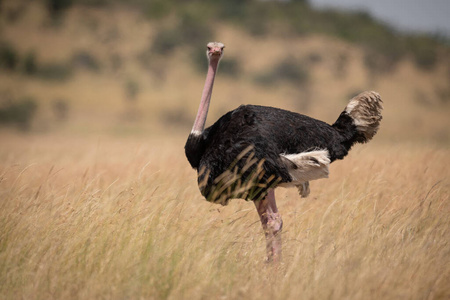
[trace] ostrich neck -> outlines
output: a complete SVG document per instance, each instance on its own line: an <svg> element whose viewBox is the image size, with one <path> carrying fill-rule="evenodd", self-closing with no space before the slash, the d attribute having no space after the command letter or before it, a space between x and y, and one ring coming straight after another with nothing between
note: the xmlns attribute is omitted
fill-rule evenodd
<svg viewBox="0 0 450 300"><path fill-rule="evenodd" d="M219 58L211 57L209 65L207 75L204 87L202 94L201 100L197 114L191 133L195 135L200 135L204 130L207 116L215 77L219 61Z"/></svg>

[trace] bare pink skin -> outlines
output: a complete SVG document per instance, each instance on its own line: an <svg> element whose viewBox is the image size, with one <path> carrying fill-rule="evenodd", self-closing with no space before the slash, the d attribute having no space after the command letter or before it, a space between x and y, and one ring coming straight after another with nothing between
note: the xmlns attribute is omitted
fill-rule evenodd
<svg viewBox="0 0 450 300"><path fill-rule="evenodd" d="M205 125L210 103L214 81L217 70L218 65L221 58L223 54L223 50L224 46L222 43L212 42L207 44L207 55L209 63L208 71L198 111L191 133L199 135L204 131Z"/></svg>
<svg viewBox="0 0 450 300"><path fill-rule="evenodd" d="M268 261L281 261L281 238L282 220L276 205L274 190L270 189L267 196L262 200L256 201L254 202L259 215L266 238L267 245L266 243ZM217 42L212 42L207 44L207 52L206 52L209 62L208 71L197 115L192 129L191 134L200 135L203 133L209 108L215 76L216 74L219 62L223 55L224 44Z"/></svg>
<svg viewBox="0 0 450 300"><path fill-rule="evenodd" d="M281 216L278 211L276 204L275 198L274 189L270 189L267 196L262 200L254 202L256 208L258 212L266 238L266 245L268 260L269 262L273 261L278 263L281 259L281 249L282 245L281 234L282 226L283 224Z"/></svg>

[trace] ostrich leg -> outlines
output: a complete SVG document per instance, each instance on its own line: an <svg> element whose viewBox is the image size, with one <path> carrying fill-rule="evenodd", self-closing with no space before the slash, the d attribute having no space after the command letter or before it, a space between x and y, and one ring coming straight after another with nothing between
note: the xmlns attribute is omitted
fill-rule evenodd
<svg viewBox="0 0 450 300"><path fill-rule="evenodd" d="M262 200L254 202L259 215L266 238L266 246L268 258L268 261L281 261L281 250L282 242L281 240L282 220L281 216L278 212L275 199L274 189L269 189L266 197Z"/></svg>

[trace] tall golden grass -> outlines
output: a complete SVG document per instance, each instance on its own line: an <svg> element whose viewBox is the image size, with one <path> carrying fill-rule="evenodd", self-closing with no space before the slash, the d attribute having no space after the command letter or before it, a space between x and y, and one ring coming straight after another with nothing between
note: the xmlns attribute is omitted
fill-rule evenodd
<svg viewBox="0 0 450 300"><path fill-rule="evenodd" d="M450 295L450 254L449 149L443 146L395 144L374 141L354 148L347 159L331 164L330 179L312 182L310 198L300 199L296 190L277 189L276 194L284 222L282 263L277 266L264 263L265 249L264 237L254 205L242 200L234 200L226 207L209 203L202 198L198 190L195 173L189 166L183 154L184 137L176 135L170 138L110 137L69 137L58 134L15 135L2 131L0 154L0 299L339 299L448 299Z"/></svg>
<svg viewBox="0 0 450 300"><path fill-rule="evenodd" d="M76 69L71 80L56 83L17 73L0 72L0 91L16 99L29 95L40 104L32 133L15 133L9 130L0 130L0 299L324 299L450 299L449 192L449 99L438 95L448 92L448 64L444 61L428 72L417 70L410 58L400 62L396 69L374 80L364 65L364 50L341 41L322 36L255 38L235 28L218 24L215 38L228 45L224 59L234 58L242 68L242 77L227 77L219 71L208 121L209 125L226 111L246 103L276 106L307 114L332 123L347 103L350 93L370 89L379 91L385 103L381 132L367 145L358 145L345 160L331 164L329 179L312 182L310 197L300 200L297 190L276 189L277 202L284 221L283 242L283 261L277 266L264 263L266 241L253 203L235 199L226 207L209 203L202 198L197 186L197 173L189 167L183 148L186 137L172 131L189 130L190 126L177 119L193 120L205 75L195 71L190 52L176 51L171 58L153 60L150 72L137 57L150 51L151 42L160 28L157 23L143 19L138 11L115 8L104 10L79 6L68 11L63 22L56 28L45 26L46 15L40 2L26 1L27 10L18 22L1 19L3 38L14 46L22 57L31 51L36 52L39 63L68 62L77 50L87 50L104 67L97 73ZM302 61L312 54L322 59L308 67L311 80L306 99L297 86L281 84L275 88L257 86L252 78L265 72L287 57ZM124 85L134 79L141 88L134 107L141 118L128 123L121 118L128 109ZM67 123L57 122L51 110L53 101L62 98L70 109ZM337 76L335 70L341 54L347 57L345 76ZM110 61L113 54L123 58L123 65L118 72L112 70ZM153 136L142 138L147 132L159 132L172 137ZM109 39L110 32L117 32L118 39ZM262 51L241 51L256 47Z"/></svg>

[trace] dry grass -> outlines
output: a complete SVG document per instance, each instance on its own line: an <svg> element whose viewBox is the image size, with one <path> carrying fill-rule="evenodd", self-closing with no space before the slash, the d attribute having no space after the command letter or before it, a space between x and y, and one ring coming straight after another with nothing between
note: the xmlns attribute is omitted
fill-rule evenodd
<svg viewBox="0 0 450 300"><path fill-rule="evenodd" d="M304 113L332 123L346 104L350 93L366 89L379 91L385 104L381 131L372 143L354 148L347 159L331 164L329 179L312 182L310 198L300 199L296 190L277 189L276 193L284 224L283 263L277 267L264 263L264 236L253 204L237 199L225 208L206 202L199 193L195 174L184 157L185 137L174 131L189 130L191 126L181 123L169 129L163 115L182 116L193 121L205 76L196 72L189 53L176 52L169 60L152 60L152 71L145 69L137 57L147 51L158 28L155 23L145 21L134 11L117 9L105 11L80 7L68 11L64 24L57 28L45 26L45 15L41 5L27 1L27 13L20 22L1 22L4 39L13 44L22 56L33 49L41 63L70 60L75 51L86 49L104 66L99 73L77 70L70 81L55 83L15 73L0 73L0 92L18 98L31 95L39 104L39 113L31 134L0 131L0 299L282 299L449 299L450 293L449 146L450 136L449 101L438 97L439 92L448 91L448 64L444 61L430 72L418 71L410 60L401 61L395 71L374 80L363 65L364 50L327 37L307 36L292 40L281 37L257 39L228 26L218 26L215 38L227 44L226 57L237 59L245 75L238 78L225 77L219 70L208 125L225 112L245 103L276 106ZM303 93L295 86L281 85L276 88L261 88L251 80L259 71L263 73L288 56L300 61L316 53L322 60L310 66L309 106L302 105ZM132 78L141 88L135 104L141 118L130 125L121 119L126 107L124 86ZM64 98L70 106L70 119L65 123L55 122L51 109L52 100ZM336 60L342 53L348 57L345 76L336 76ZM108 62L114 53L124 60L119 72L111 71ZM150 132L160 132L173 137L145 137ZM120 38L108 39L110 32L117 32ZM261 51L242 51L256 45Z"/></svg>
<svg viewBox="0 0 450 300"><path fill-rule="evenodd" d="M347 159L332 164L330 179L312 182L310 198L300 199L295 190L277 189L278 204L284 220L283 262L278 268L264 263L264 236L253 204L240 200L232 201L227 208L211 204L202 199L196 185L196 174L189 167L183 153L184 137L142 139L137 137L122 138L66 137L59 135L38 135L20 136L2 132L1 137L0 162L0 294L3 299L215 299L343 299L446 299L450 298L449 191L449 148L374 143L356 147Z"/></svg>

